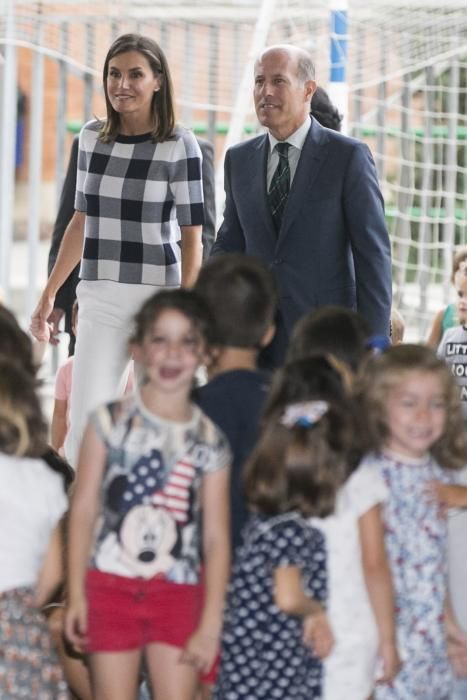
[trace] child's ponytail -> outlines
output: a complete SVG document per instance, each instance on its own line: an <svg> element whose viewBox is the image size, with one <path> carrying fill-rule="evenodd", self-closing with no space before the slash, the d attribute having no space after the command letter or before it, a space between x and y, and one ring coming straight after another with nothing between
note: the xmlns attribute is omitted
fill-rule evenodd
<svg viewBox="0 0 467 700"><path fill-rule="evenodd" d="M325 517L333 512L336 492L355 466L356 442L352 411L345 381L328 357L317 356L287 364L277 375L266 407L262 433L244 472L244 481L246 497L252 509L268 515L272 515L297 509L305 516Z"/></svg>

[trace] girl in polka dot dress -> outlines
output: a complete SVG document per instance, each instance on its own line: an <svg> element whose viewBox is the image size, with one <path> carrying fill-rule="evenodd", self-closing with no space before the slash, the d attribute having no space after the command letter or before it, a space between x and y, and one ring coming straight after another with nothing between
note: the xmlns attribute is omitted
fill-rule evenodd
<svg viewBox="0 0 467 700"><path fill-rule="evenodd" d="M455 471L460 469L467 461L464 429L458 397L451 373L444 363L427 347L407 344L393 347L370 361L362 379L357 396L366 420L366 433L372 450L362 464L383 477L389 492L382 509L386 549L394 584L396 614L396 634L402 666L392 683L376 685L375 700L449 700L451 691L452 675L447 652L447 633L461 637L461 633L452 617L447 592L447 513L440 508L432 488L433 480L443 484L453 483L456 479Z"/></svg>
<svg viewBox="0 0 467 700"><path fill-rule="evenodd" d="M91 416L82 444L70 516L68 585L69 599L65 625L67 637L74 646L88 651L94 699L130 700L136 697L140 664L144 655L154 695L159 700L193 700L201 671L207 682L213 682L210 672L218 652L223 603L229 568L229 541L227 496L230 453L224 436L189 398L194 375L203 358L206 341L211 336L211 320L205 304L191 291L179 289L160 292L149 299L138 312L132 346L133 356L145 374L141 387L135 394L99 408Z"/></svg>
<svg viewBox="0 0 467 700"><path fill-rule="evenodd" d="M345 477L352 443L351 414L340 401L342 392L340 377L327 359L320 357L290 364L279 371L268 402L262 434L244 474L246 495L253 513L244 531L244 542L237 554L229 589L222 640L220 672L214 694L215 700L308 700L321 697L322 658L330 652L333 642L325 611L327 590L326 553L324 536L305 520L311 515L324 516L333 511L336 489Z"/></svg>

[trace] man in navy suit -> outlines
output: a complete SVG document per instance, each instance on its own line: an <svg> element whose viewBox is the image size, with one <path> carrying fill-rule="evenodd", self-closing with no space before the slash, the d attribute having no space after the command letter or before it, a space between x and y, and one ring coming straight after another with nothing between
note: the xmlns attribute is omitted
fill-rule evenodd
<svg viewBox="0 0 467 700"><path fill-rule="evenodd" d="M388 335L391 303L391 261L390 244L384 218L384 206L371 153L365 144L323 127L309 114L311 97L316 89L313 63L307 51L287 45L265 48L255 63L254 98L258 120L269 132L228 149L225 160L225 182L226 202L223 220L212 253L242 251L261 259L274 273L280 294L277 318L277 332L265 364L277 367L283 360L290 331L300 317L314 308L328 304L337 304L358 310L366 319L373 333Z"/></svg>

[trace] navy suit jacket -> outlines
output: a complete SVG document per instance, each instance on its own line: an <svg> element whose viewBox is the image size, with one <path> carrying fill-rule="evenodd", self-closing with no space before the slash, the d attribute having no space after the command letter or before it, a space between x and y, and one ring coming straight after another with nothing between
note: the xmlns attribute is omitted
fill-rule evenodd
<svg viewBox="0 0 467 700"><path fill-rule="evenodd" d="M258 258L271 268L279 288L279 311L283 328L278 350L279 360L283 357L288 336L295 322L307 312L323 305L338 304L357 310L365 317L373 333L388 335L392 293L390 243L384 217L384 206L373 159L369 149L364 143L323 127L314 118L305 141L287 201L280 232L276 234L267 197L266 173L269 142L267 135L262 135L234 146L228 150L225 160L225 182L226 200L224 218L211 253L240 251Z"/></svg>

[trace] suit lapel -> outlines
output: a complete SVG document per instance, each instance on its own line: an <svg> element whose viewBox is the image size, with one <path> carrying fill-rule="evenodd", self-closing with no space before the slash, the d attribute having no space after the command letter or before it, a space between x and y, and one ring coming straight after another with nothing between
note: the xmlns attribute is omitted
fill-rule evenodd
<svg viewBox="0 0 467 700"><path fill-rule="evenodd" d="M304 143L297 168L288 197L281 228L277 242L278 247L286 236L288 230L293 223L300 210L302 202L307 198L320 169L327 152L327 147L328 137L325 130L313 119L312 123Z"/></svg>

